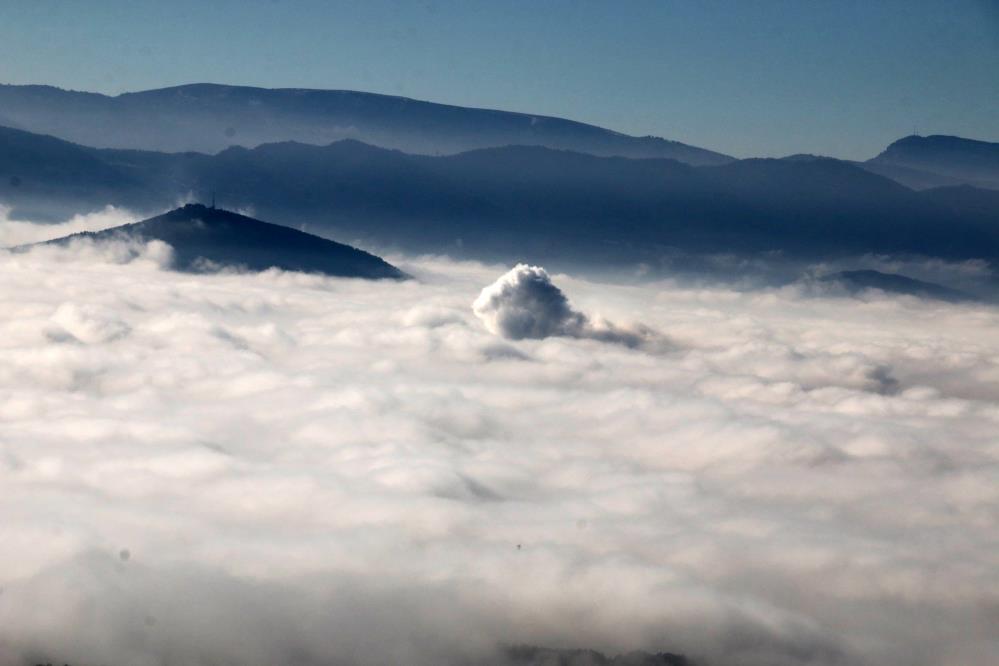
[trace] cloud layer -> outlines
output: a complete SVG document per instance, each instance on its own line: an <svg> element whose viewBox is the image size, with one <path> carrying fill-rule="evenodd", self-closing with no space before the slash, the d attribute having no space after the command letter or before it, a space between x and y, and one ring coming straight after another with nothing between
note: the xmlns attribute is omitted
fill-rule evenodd
<svg viewBox="0 0 999 666"><path fill-rule="evenodd" d="M880 666L993 663L999 614L999 439L999 310L889 298L807 298L793 288L747 292L663 282L642 286L608 285L560 275L577 311L539 269L519 268L480 296L476 312L505 342L486 329L468 306L503 268L427 259L402 265L420 280L388 285L274 272L255 275L187 275L165 271L167 248L55 247L0 258L0 631L0 663L278 663L489 663L502 643L680 651L713 664L876 664ZM599 312L615 322L642 319L677 345L669 355L592 339L582 312Z"/></svg>

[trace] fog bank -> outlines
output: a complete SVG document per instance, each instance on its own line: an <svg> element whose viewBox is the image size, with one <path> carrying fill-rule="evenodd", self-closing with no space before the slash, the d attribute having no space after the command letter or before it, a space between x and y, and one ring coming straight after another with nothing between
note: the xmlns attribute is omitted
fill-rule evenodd
<svg viewBox="0 0 999 666"><path fill-rule="evenodd" d="M469 307L508 268L435 259L391 259L418 280L387 284L284 273L196 275L169 272L169 248L76 246L0 256L0 588L0 661L85 664L480 663L498 659L497 646L522 643L622 651L637 649L679 651L710 664L926 666L994 664L999 606L999 309L901 298L814 298L793 287L747 292L663 281L635 286L600 284L564 274L547 282L570 301L568 318L642 323L672 344L654 351L582 335L496 336L507 329Z"/></svg>

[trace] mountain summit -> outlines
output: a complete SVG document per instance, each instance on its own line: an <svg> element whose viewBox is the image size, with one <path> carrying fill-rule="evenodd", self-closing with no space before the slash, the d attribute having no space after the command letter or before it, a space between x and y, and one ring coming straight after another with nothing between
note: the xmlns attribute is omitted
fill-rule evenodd
<svg viewBox="0 0 999 666"><path fill-rule="evenodd" d="M937 180L929 183L932 187L963 184L999 190L999 143L994 143L944 135L920 136L913 135L895 141L867 164L875 167L903 170L895 173L883 172L890 177L902 176L898 180L908 185L919 187L919 182L906 182L906 175L913 181L913 174L930 174L938 176Z"/></svg>
<svg viewBox="0 0 999 666"><path fill-rule="evenodd" d="M174 268L184 271L205 272L227 267L255 271L260 271L275 267L283 270L319 273L332 276L377 279L385 278L402 279L407 277L403 272L378 257L355 248L287 227L268 223L225 210L198 204L189 204L164 214L143 221L95 232L83 232L46 242L49 244L66 244L77 239L100 241L125 239L143 242L158 240L170 245L174 252Z"/></svg>

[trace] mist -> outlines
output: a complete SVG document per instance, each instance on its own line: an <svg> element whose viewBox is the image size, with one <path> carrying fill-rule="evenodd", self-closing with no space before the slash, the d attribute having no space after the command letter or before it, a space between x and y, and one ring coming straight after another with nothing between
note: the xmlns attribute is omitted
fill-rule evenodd
<svg viewBox="0 0 999 666"><path fill-rule="evenodd" d="M501 663L504 646L519 644L678 652L705 664L925 666L993 664L999 618L999 442L999 309L984 304L951 304L873 293L861 298L815 294L796 285L748 290L671 281L613 284L538 269L532 274L567 301L554 327L516 330L499 324L503 309L471 306L512 267L429 257L390 257L416 280L391 284L286 273L194 275L171 272L169 246L79 245L0 254L0 543L0 662L76 664ZM617 330L650 331L670 345L654 349L584 333L610 321ZM41 239L52 230L14 226L2 224L5 245ZM73 230L114 222L113 213L72 222Z"/></svg>
<svg viewBox="0 0 999 666"><path fill-rule="evenodd" d="M40 223L30 220L12 219L10 206L0 205L0 248L8 248L51 240L86 231L98 231L134 222L139 217L127 209L108 205L100 210L88 213L76 214L64 222L50 223Z"/></svg>

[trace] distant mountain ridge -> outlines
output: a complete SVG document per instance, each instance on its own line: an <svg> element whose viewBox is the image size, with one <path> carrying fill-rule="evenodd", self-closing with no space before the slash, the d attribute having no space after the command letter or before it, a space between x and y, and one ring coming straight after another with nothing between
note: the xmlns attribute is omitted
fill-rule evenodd
<svg viewBox="0 0 999 666"><path fill-rule="evenodd" d="M346 140L323 146L286 142L226 150L214 155L87 148L17 130L0 128L0 202L12 207L14 216L59 220L77 212L115 204L138 212L168 209L179 200L206 199L214 190L227 207L253 210L274 222L367 246L411 253L443 253L486 260L547 262L564 268L644 266L649 270L679 270L706 255L767 256L767 264L821 260L874 253L999 262L999 192L962 186L915 191L852 163L828 158L748 159L717 166L695 167L668 159L629 159L526 146L481 149L448 156L413 155ZM83 173L102 174L94 186L80 186Z"/></svg>
<svg viewBox="0 0 999 666"><path fill-rule="evenodd" d="M918 187L920 179L937 186L965 184L980 187L999 189L999 144L944 135L921 136L913 135L898 140L889 145L884 151L866 164L890 177L894 177L907 184L906 179ZM927 180L928 175L937 176L935 180Z"/></svg>
<svg viewBox="0 0 999 666"><path fill-rule="evenodd" d="M169 152L192 151L214 153L233 145L254 147L260 144L287 141L323 145L342 139L355 139L371 144L417 154L450 154L480 148L510 145L536 145L601 155L640 158L669 158L696 165L721 165L734 159L720 153L656 137L635 137L592 125L549 116L447 105L388 95L343 90L273 89L213 84L194 84L109 96L42 86L0 85L0 125L51 135L76 143L103 148L151 150Z"/></svg>
<svg viewBox="0 0 999 666"><path fill-rule="evenodd" d="M522 145L633 159L672 159L694 166L718 166L736 161L732 156L658 137L629 135L585 123L545 115L456 106L359 91L287 88L275 89L200 83L109 96L97 93L64 90L48 85L0 85L0 126L53 136L75 143L102 148L214 154L233 146L251 148L264 144L291 141L319 146L347 139L418 155L450 155L477 149ZM874 158L854 164L914 189L968 185L999 190L999 144L950 136L908 136L894 142ZM803 161L816 156L798 155L784 159Z"/></svg>
<svg viewBox="0 0 999 666"><path fill-rule="evenodd" d="M194 272L212 272L224 268L257 271L273 268L343 277L374 279L402 279L407 277L403 272L376 256L349 246L283 226L271 224L232 212L199 204L190 204L149 219L96 232L83 232L44 242L36 245L66 245L77 240L100 242L122 240L145 242L156 240L169 244L173 250L173 269ZM31 246L21 246L13 251L22 251Z"/></svg>
<svg viewBox="0 0 999 666"><path fill-rule="evenodd" d="M938 135L925 137L914 135L895 141L876 157L866 161L848 161L854 165L870 172L883 176L915 190L967 185L983 189L999 190L999 144L966 139L954 136ZM812 162L818 160L832 160L836 158L810 154L793 154L780 159L791 162Z"/></svg>

